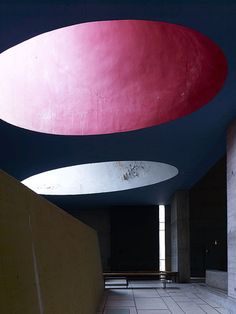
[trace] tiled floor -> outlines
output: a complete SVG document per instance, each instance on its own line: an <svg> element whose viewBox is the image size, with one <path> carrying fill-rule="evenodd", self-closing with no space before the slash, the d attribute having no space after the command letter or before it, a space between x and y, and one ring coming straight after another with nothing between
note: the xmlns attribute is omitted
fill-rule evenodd
<svg viewBox="0 0 236 314"><path fill-rule="evenodd" d="M168 314L172 313L177 314L185 313L190 314L199 314L203 313L214 314L220 314L234 313L227 310L218 304L212 301L200 293L194 284L170 284L165 290L156 282L144 282L134 282L130 284L129 289L110 289L105 291L104 301L100 308L100 312L97 314Z"/></svg>

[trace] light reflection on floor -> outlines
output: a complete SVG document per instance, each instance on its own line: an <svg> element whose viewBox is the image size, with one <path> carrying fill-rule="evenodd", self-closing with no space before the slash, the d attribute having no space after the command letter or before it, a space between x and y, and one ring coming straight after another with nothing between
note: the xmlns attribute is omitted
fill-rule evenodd
<svg viewBox="0 0 236 314"><path fill-rule="evenodd" d="M100 307L100 311L96 314L169 314L171 313L178 314L182 313L195 314L207 313L212 314L219 314L236 313L236 312L230 311L220 305L199 290L200 286L199 284L180 284L174 283L168 284L167 288L163 290L162 283L155 281L134 281L129 284L129 289L119 287L121 288L106 289L104 299Z"/></svg>

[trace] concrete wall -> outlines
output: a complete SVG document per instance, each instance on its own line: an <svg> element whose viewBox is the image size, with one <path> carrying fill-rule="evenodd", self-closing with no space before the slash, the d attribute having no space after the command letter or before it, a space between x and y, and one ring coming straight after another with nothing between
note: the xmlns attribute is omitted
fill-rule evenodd
<svg viewBox="0 0 236 314"><path fill-rule="evenodd" d="M55 206L26 188L17 181L0 171L0 313L29 314L91 314L95 313L103 291L100 256L96 232Z"/></svg>
<svg viewBox="0 0 236 314"><path fill-rule="evenodd" d="M80 209L81 208L73 210L68 210L69 213L91 227L97 231L98 238L100 247L103 271L111 271L111 233L110 216L110 212L109 208L100 208L90 209L92 208Z"/></svg>
<svg viewBox="0 0 236 314"><path fill-rule="evenodd" d="M155 265L155 270L158 266L159 244L158 221L158 206L112 206L108 208L70 208L70 203L65 203L61 202L59 205L72 215L85 223L97 231L100 247L103 270L106 271L115 270L119 270L120 265L123 264L123 267L129 270L147 270L149 269L148 265ZM150 266L152 271L154 266Z"/></svg>
<svg viewBox="0 0 236 314"><path fill-rule="evenodd" d="M177 191L174 195L171 205L171 271L178 271L179 282L189 282L190 278L190 258L189 235L189 202L188 191Z"/></svg>
<svg viewBox="0 0 236 314"><path fill-rule="evenodd" d="M190 231L191 275L195 277L201 277L205 276L205 270L208 269L227 271L227 209L226 186L226 159L224 157L212 167L202 179L192 187L189 193L190 219Z"/></svg>
<svg viewBox="0 0 236 314"><path fill-rule="evenodd" d="M227 142L227 215L228 219L227 222L228 230L227 228L228 238L228 244L227 242L228 248L228 295L231 297L236 299L236 120L231 125L228 131Z"/></svg>
<svg viewBox="0 0 236 314"><path fill-rule="evenodd" d="M206 270L206 284L211 287L216 288L227 291L228 287L228 276L227 272L215 270Z"/></svg>
<svg viewBox="0 0 236 314"><path fill-rule="evenodd" d="M166 205L165 208L165 216L166 226L165 224L166 232L165 236L166 252L166 270L171 271L171 207L170 205ZM174 246L173 249L174 251Z"/></svg>
<svg viewBox="0 0 236 314"><path fill-rule="evenodd" d="M112 271L154 271L158 269L159 253L159 243L158 220L158 206L143 206L119 206L111 208L111 267Z"/></svg>

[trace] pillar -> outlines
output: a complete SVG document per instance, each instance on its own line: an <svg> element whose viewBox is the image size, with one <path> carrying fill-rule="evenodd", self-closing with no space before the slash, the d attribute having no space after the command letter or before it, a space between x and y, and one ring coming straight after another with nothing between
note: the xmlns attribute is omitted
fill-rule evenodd
<svg viewBox="0 0 236 314"><path fill-rule="evenodd" d="M227 139L227 225L228 241L227 245L228 255L228 295L231 297L236 299L236 119L231 125L228 130Z"/></svg>
<svg viewBox="0 0 236 314"><path fill-rule="evenodd" d="M171 207L170 205L166 205L165 208L165 228L166 232L165 236L166 248L166 269L167 271L171 271Z"/></svg>
<svg viewBox="0 0 236 314"><path fill-rule="evenodd" d="M179 282L190 282L190 264L189 231L189 202L188 191L177 191L174 196L171 205L171 265L172 271L177 271L179 274Z"/></svg>

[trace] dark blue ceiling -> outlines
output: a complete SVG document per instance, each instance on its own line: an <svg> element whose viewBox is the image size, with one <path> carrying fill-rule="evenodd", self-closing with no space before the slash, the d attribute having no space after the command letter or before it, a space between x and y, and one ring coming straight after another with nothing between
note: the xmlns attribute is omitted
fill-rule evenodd
<svg viewBox="0 0 236 314"><path fill-rule="evenodd" d="M21 129L1 121L0 126L1 152L0 157L0 165L3 170L20 180L37 173L55 168L89 162L119 160L148 160L169 163L179 168L179 175L171 180L148 187L119 192L84 196L58 196L46 198L67 209L73 209L90 206L129 205L168 203L174 191L180 189L187 189L203 176L210 167L225 154L226 133L227 127L236 115L236 2L210 1L115 1L42 1L38 4L33 4L29 1L13 2L0 2L0 52L26 39L46 31L69 25L87 21L117 19L146 19L164 21L180 24L196 29L209 37L222 48L228 61L229 71L227 80L221 92L206 106L194 113L178 120L155 127L142 130L118 134L93 136L66 136L48 135Z"/></svg>

